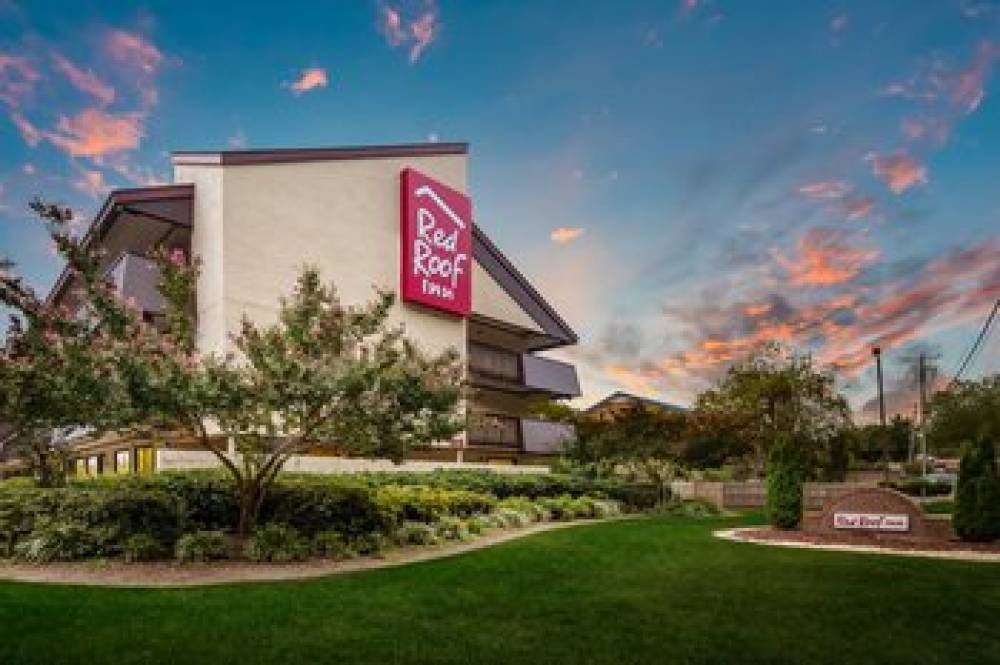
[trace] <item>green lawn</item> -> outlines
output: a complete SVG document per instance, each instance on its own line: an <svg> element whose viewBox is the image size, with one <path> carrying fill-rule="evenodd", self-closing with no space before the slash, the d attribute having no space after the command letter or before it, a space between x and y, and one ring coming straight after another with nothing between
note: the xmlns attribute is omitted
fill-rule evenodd
<svg viewBox="0 0 1000 665"><path fill-rule="evenodd" d="M723 542L710 537L711 529L748 518L697 521L686 518L657 518L586 526L551 532L447 560L311 581L174 590L121 590L0 583L0 663L115 663L438 663L681 663L686 662L917 663L1000 662L1000 565L805 551Z"/></svg>

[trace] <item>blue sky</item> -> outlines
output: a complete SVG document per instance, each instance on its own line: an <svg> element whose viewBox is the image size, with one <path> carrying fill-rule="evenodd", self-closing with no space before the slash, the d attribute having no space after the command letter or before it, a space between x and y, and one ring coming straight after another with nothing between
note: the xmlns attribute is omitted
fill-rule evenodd
<svg viewBox="0 0 1000 665"><path fill-rule="evenodd" d="M735 360L772 338L832 365L859 410L872 396L869 346L886 346L891 407L908 410L913 399L904 358L920 347L938 352L943 376L954 370L1000 291L1000 150L1000 108L995 71L1000 51L1000 6L977 0L926 2L728 2L721 0L598 2L464 2L440 0L243 3L238 12L219 2L0 2L0 247L40 289L48 288L58 268L43 234L29 222L24 203L37 193L87 214L93 212L109 189L168 180L170 150L463 140L471 143L471 187L478 222L581 332L581 345L560 352L579 366L588 400L618 387L685 403ZM1000 370L1000 333L994 333L971 368L972 376Z"/></svg>

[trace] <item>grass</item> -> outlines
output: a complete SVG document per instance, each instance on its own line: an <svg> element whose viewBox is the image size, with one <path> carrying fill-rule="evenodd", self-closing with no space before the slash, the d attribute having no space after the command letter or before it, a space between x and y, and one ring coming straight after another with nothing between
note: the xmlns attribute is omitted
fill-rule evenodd
<svg viewBox="0 0 1000 665"><path fill-rule="evenodd" d="M0 663L214 663L678 663L764 662L773 663L1000 663L1000 565L785 549L719 541L711 536L712 529L753 521L753 517L700 519L659 517L558 530L458 557L403 567L308 581L165 590L87 588L0 583Z"/></svg>
<svg viewBox="0 0 1000 665"><path fill-rule="evenodd" d="M927 514L952 514L954 507L954 502L950 499L945 499L939 500L928 501L921 504L924 512Z"/></svg>

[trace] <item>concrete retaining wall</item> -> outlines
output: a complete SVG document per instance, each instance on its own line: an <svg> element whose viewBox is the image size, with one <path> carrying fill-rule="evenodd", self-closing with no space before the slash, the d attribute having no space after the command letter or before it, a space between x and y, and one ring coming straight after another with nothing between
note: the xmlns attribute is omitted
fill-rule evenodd
<svg viewBox="0 0 1000 665"><path fill-rule="evenodd" d="M676 481L670 485L674 496L682 499L707 501L723 509L760 508L764 507L766 500L766 483L759 481L731 482ZM861 483L825 483L811 482L804 485L804 510L819 510L831 499L853 490L875 486L875 482Z"/></svg>
<svg viewBox="0 0 1000 665"><path fill-rule="evenodd" d="M509 474L537 474L550 472L549 467L537 465L496 465L417 460L408 460L398 465L387 459L372 459L314 456L292 456L286 464L283 471L295 473L340 474L378 471L383 472L427 472L439 469L477 469ZM164 449L157 450L156 469L162 471L172 471L219 467L219 461L210 452Z"/></svg>

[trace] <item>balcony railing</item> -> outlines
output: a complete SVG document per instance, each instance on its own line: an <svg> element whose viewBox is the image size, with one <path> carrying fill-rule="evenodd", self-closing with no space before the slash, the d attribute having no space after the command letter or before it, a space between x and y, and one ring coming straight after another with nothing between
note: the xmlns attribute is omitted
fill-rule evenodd
<svg viewBox="0 0 1000 665"><path fill-rule="evenodd" d="M561 397L573 397L581 394L575 366L559 361L526 353L522 354L517 352L476 342L469 342L468 362L470 371L488 379L501 381L521 387L527 392L538 391Z"/></svg>
<svg viewBox="0 0 1000 665"><path fill-rule="evenodd" d="M575 367L567 363L539 356L524 354L522 358L522 368L524 385L530 388L550 393L564 397L575 397L581 394L579 383Z"/></svg>
<svg viewBox="0 0 1000 665"><path fill-rule="evenodd" d="M512 448L535 454L558 454L564 451L574 434L572 427L566 424L512 416L492 414L476 414L470 418L467 434L469 446L482 446Z"/></svg>
<svg viewBox="0 0 1000 665"><path fill-rule="evenodd" d="M526 418L521 421L523 448L526 452L541 454L558 454L564 452L574 435L574 430L570 425L554 422Z"/></svg>
<svg viewBox="0 0 1000 665"><path fill-rule="evenodd" d="M492 414L472 414L469 419L467 434L469 445L476 446L495 446L517 448L522 448L521 430L519 418L511 416Z"/></svg>
<svg viewBox="0 0 1000 665"><path fill-rule="evenodd" d="M518 353L497 347L474 342L470 342L468 355L469 369L474 372L490 377L515 382L520 382L521 374L521 357Z"/></svg>

